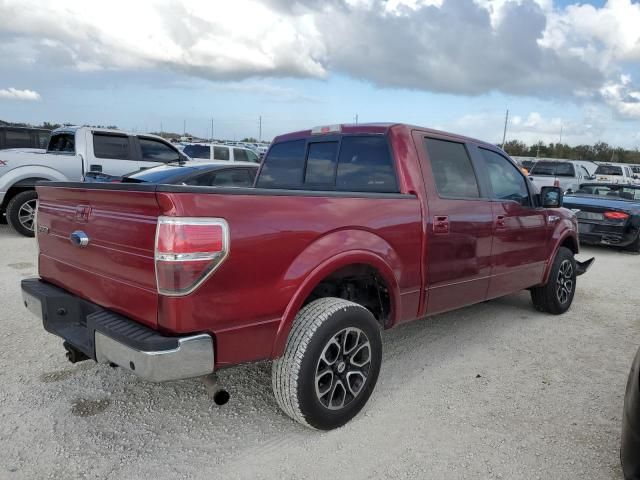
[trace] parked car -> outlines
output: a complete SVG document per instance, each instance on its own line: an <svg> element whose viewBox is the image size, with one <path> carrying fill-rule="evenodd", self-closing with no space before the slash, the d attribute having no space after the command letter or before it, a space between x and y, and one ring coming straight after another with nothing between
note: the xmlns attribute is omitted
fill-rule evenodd
<svg viewBox="0 0 640 480"><path fill-rule="evenodd" d="M599 182L621 184L631 184L636 183L633 172L630 165L611 163L601 163L597 168L595 172L595 180Z"/></svg>
<svg viewBox="0 0 640 480"><path fill-rule="evenodd" d="M592 180L597 167L596 163L584 161L568 161L540 160L534 164L529 173L529 178L537 188L553 185L560 187L565 192L571 192L577 190L580 184L587 181Z"/></svg>
<svg viewBox="0 0 640 480"><path fill-rule="evenodd" d="M622 432L621 449L620 453L623 472L625 480L640 480L640 348L633 361L627 382L624 403Z"/></svg>
<svg viewBox="0 0 640 480"><path fill-rule="evenodd" d="M304 425L325 430L343 425L362 409L375 387L382 359L380 330L530 288L535 308L555 315L568 311L576 290L576 278L592 263L575 261L579 246L576 217L562 206L562 190L545 186L539 195L508 155L490 143L398 123L320 127L277 137L260 167L255 188L218 188L140 183L102 184L45 182L38 185L39 278L22 281L24 305L42 320L46 330L63 338L69 359L111 362L148 380L159 381L204 376L211 385L218 368L267 359L273 360L272 383L277 402L286 414Z"/></svg>
<svg viewBox="0 0 640 480"><path fill-rule="evenodd" d="M232 165L227 162L219 162L213 163L188 161L161 165L136 172L123 176L113 176L95 172L91 172L85 176L85 182L106 183L146 183L203 186L219 186L252 187L258 168L257 164L245 162L236 162Z"/></svg>
<svg viewBox="0 0 640 480"><path fill-rule="evenodd" d="M34 236L34 216L37 196L34 183L41 180L60 181L80 181L86 172L99 172L119 176L144 168L158 165L162 163L177 161L183 158L175 146L159 137L151 135L138 135L120 131L87 127L63 127L52 132L46 151L20 150L10 150L0 151L0 214L5 214L10 225L18 232L26 236Z"/></svg>
<svg viewBox="0 0 640 480"><path fill-rule="evenodd" d="M640 185L588 183L581 185L577 192L564 196L564 206L575 211L579 224L580 242L588 244L597 244L623 247L634 252L640 252Z"/></svg>
<svg viewBox="0 0 640 480"><path fill-rule="evenodd" d="M46 129L27 127L0 126L0 150L5 149L23 148L36 149L46 149L51 131Z"/></svg>
<svg viewBox="0 0 640 480"><path fill-rule="evenodd" d="M260 161L258 154L249 148L238 146L233 146L218 144L198 143L196 144L190 144L185 146L182 151L186 155L191 159L203 159L220 161L241 162L248 162L259 163Z"/></svg>

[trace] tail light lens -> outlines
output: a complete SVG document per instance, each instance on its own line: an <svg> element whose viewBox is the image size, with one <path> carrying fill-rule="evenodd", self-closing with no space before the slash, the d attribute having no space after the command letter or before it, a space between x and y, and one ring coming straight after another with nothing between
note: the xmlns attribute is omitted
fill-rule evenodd
<svg viewBox="0 0 640 480"><path fill-rule="evenodd" d="M158 220L156 231L155 254L155 264L157 287L158 293L171 296L187 295L199 287L225 260L229 252L229 232L228 225L225 220L216 218L201 218L167 217L161 216Z"/></svg>
<svg viewBox="0 0 640 480"><path fill-rule="evenodd" d="M626 220L629 216L627 213L614 211L608 211L604 212L604 217L611 220Z"/></svg>

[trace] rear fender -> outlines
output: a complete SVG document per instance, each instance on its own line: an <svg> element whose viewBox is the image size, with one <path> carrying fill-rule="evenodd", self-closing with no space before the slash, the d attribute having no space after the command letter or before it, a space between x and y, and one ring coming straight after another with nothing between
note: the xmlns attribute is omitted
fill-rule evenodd
<svg viewBox="0 0 640 480"><path fill-rule="evenodd" d="M318 284L332 273L346 266L356 264L365 264L377 270L388 286L391 304L390 325L395 324L400 311L400 295L398 279L401 271L401 265L398 257L390 245L380 237L370 232L361 230L342 230L328 234L310 245L296 258L284 276L284 284L296 284L297 288L286 308L278 329L272 350L272 358L278 358L283 354L290 329L297 314L304 302ZM350 248L357 245L361 248Z"/></svg>

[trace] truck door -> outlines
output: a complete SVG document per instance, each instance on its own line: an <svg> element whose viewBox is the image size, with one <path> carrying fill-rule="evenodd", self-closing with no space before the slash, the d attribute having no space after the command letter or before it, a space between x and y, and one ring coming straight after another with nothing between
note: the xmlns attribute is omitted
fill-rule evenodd
<svg viewBox="0 0 640 480"><path fill-rule="evenodd" d="M483 301L487 292L491 267L491 250L493 214L491 201L482 189L476 173L476 167L469 154L466 144L443 137L425 136L415 131L414 138L417 146L426 187L429 216L426 223L426 266L427 314L433 314Z"/></svg>
<svg viewBox="0 0 640 480"><path fill-rule="evenodd" d="M127 174L138 170L139 166L138 157L132 137L124 133L97 131L87 132L87 142L86 149L87 153L85 161L87 171L100 172L110 175L118 176Z"/></svg>
<svg viewBox="0 0 640 480"><path fill-rule="evenodd" d="M546 210L535 206L532 193L522 172L509 160L497 152L483 148L476 148L476 155L483 165L481 172L485 176L491 190L493 217L492 267L488 298L493 298L538 284L542 279L548 253L548 231Z"/></svg>

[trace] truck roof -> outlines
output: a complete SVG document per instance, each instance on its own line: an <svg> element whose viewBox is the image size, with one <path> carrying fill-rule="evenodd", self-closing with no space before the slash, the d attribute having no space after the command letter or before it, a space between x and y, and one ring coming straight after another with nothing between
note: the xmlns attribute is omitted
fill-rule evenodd
<svg viewBox="0 0 640 480"><path fill-rule="evenodd" d="M344 124L339 124L331 125L331 127L340 127L340 132L334 131L328 132L328 134L335 133L358 134L386 134L391 128L404 128L410 130L418 130L422 132L445 136L455 140L477 143L494 149L500 149L497 145L470 137L443 131L404 123L384 122L374 122L372 123ZM273 142L305 138L313 134L313 129L307 129L281 135L274 138Z"/></svg>
<svg viewBox="0 0 640 480"><path fill-rule="evenodd" d="M86 130L90 130L93 132L99 132L119 134L124 134L134 136L142 136L160 139L168 141L157 135L146 133L138 133L128 132L124 130L118 129L111 129L105 128L77 125L75 126L66 126L60 127L56 129L51 132L53 134L64 133L68 133L75 134L79 130L83 129Z"/></svg>

